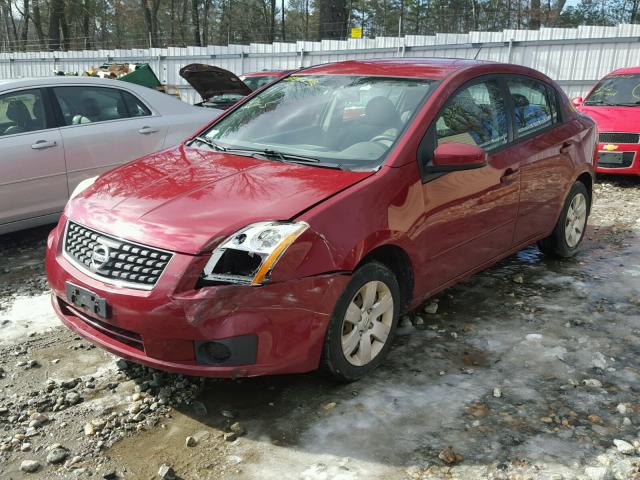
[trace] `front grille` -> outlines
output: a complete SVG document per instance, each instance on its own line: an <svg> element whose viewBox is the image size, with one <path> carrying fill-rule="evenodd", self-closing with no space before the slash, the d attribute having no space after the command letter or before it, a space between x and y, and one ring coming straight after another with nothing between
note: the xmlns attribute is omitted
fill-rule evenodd
<svg viewBox="0 0 640 480"><path fill-rule="evenodd" d="M599 135L599 143L622 143L635 144L640 143L640 134L636 133L622 133L601 132Z"/></svg>
<svg viewBox="0 0 640 480"><path fill-rule="evenodd" d="M598 161L598 166L606 168L626 168L630 167L633 163L635 156L635 152L619 152L622 153L622 161L613 163L614 162L608 162L602 159L602 156L599 156Z"/></svg>
<svg viewBox="0 0 640 480"><path fill-rule="evenodd" d="M74 263L89 274L109 283L118 284L143 289L151 289L156 283L172 256L171 253L141 245L98 232L73 222L68 222L64 246L64 250L68 258Z"/></svg>

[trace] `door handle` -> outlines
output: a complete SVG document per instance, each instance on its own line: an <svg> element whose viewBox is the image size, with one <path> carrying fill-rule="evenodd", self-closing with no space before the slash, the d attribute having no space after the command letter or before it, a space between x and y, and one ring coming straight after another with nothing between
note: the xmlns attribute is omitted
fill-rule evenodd
<svg viewBox="0 0 640 480"><path fill-rule="evenodd" d="M40 140L35 143L31 145L31 148L35 150L40 150L55 147L57 146L57 141L52 141Z"/></svg>
<svg viewBox="0 0 640 480"><path fill-rule="evenodd" d="M564 142L560 148L559 151L560 154L567 154L569 151L572 145L572 143L570 142Z"/></svg>
<svg viewBox="0 0 640 480"><path fill-rule="evenodd" d="M519 169L516 169L508 168L502 176L501 175L500 182L503 184L507 185L512 183L519 178L520 173Z"/></svg>
<svg viewBox="0 0 640 480"><path fill-rule="evenodd" d="M143 134L143 135L150 134L158 132L158 129L152 127L146 126L144 126L138 130L138 133Z"/></svg>

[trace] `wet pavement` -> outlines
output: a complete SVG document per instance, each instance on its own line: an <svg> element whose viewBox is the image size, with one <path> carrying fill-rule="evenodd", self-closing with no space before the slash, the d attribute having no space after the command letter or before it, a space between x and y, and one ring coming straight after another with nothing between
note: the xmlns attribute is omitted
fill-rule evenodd
<svg viewBox="0 0 640 480"><path fill-rule="evenodd" d="M115 358L59 327L48 309L41 261L47 228L0 239L0 324L0 388L0 478L8 478L120 478L155 478L162 464L170 465L180 478L189 479L487 479L640 479L640 232L640 179L604 179L596 187L596 201L582 252L571 261L548 260L533 246L431 299L420 308L405 319L387 361L372 376L348 385L335 384L314 374L234 380L191 379L115 362ZM19 471L24 459L40 462L35 474ZM48 463L59 449L66 453L60 463ZM37 424L39 412L48 418Z"/></svg>

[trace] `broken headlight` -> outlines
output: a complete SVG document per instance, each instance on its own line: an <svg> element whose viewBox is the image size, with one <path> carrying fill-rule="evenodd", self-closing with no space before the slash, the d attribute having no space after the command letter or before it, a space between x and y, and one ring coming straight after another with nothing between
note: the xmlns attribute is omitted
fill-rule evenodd
<svg viewBox="0 0 640 480"><path fill-rule="evenodd" d="M303 222L263 222L250 225L240 230L227 239L215 249L210 259L205 266L201 279L204 283L209 282L234 283L257 285L263 283L279 259L286 250L309 226Z"/></svg>

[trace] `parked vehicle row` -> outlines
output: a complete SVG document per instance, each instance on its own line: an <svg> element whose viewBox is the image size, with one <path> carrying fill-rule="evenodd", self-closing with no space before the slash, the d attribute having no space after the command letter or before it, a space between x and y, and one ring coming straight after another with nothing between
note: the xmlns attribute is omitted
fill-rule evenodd
<svg viewBox="0 0 640 480"><path fill-rule="evenodd" d="M230 377L312 371L318 368L343 382L361 378L381 363L390 348L400 314L420 304L426 298L534 242L547 254L566 258L578 252L591 206L596 138L595 122L575 110L562 90L549 77L525 67L475 61L405 58L343 62L312 67L285 76L240 99L204 128L180 144L116 168L77 187L47 243L46 265L54 308L61 320L78 334L122 357L161 369L188 374ZM85 112L59 106L58 121L85 128ZM46 100L55 105L55 88Z"/></svg>

